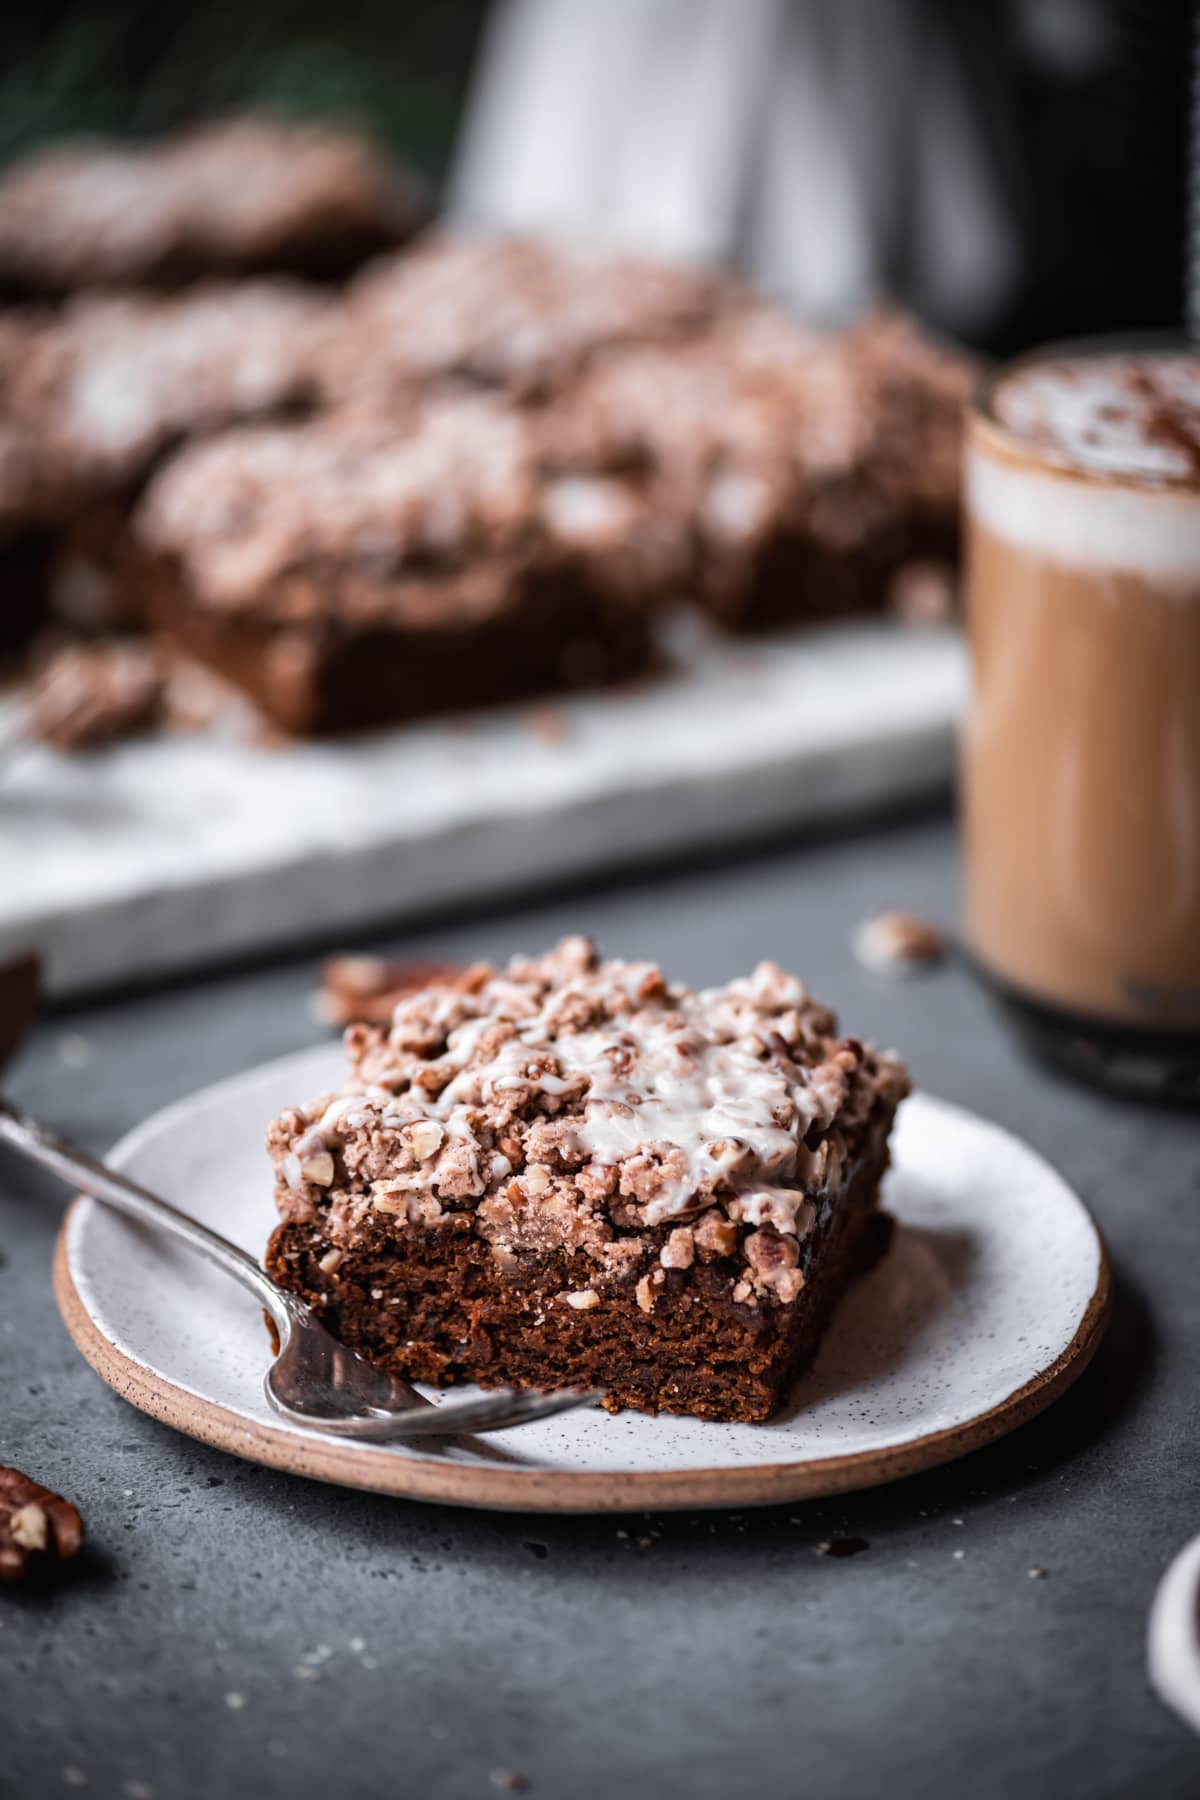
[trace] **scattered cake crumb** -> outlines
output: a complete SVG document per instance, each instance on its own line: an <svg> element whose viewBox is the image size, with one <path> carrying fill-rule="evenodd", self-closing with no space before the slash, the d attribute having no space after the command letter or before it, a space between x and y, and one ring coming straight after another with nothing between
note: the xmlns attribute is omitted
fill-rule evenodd
<svg viewBox="0 0 1200 1800"><path fill-rule="evenodd" d="M888 597L890 609L903 624L920 629L930 629L946 625L955 617L957 610L957 585L954 572L945 562L913 561L902 566L893 578Z"/></svg>
<svg viewBox="0 0 1200 1800"><path fill-rule="evenodd" d="M556 745L564 741L568 734L569 724L564 708L548 704L529 709L525 715L525 721L530 731L547 744Z"/></svg>
<svg viewBox="0 0 1200 1800"><path fill-rule="evenodd" d="M52 655L34 677L28 694L27 725L29 735L62 751L75 752L98 749L156 728L161 722L166 686L166 666L162 653L152 640L115 640L93 644L68 644Z"/></svg>
<svg viewBox="0 0 1200 1800"><path fill-rule="evenodd" d="M876 972L887 974L902 974L933 966L941 962L946 954L945 940L935 925L917 915L900 911L885 911L863 922L856 931L853 944L854 953L860 964Z"/></svg>
<svg viewBox="0 0 1200 1800"><path fill-rule="evenodd" d="M820 1541L815 1547L817 1554L840 1559L860 1554L869 1548L869 1541L857 1535Z"/></svg>

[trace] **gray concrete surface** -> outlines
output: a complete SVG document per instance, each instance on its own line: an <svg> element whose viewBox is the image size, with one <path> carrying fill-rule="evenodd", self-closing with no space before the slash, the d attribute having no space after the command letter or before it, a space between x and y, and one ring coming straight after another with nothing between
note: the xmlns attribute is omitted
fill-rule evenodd
<svg viewBox="0 0 1200 1800"><path fill-rule="evenodd" d="M1164 1562L1200 1525L1196 1453L1200 1383L1200 1125L1075 1090L1029 1067L958 969L899 984L856 969L848 950L853 921L887 904L953 917L956 863L950 827L931 821L659 877L407 936L405 952L472 956L539 947L566 929L590 929L610 951L662 958L675 974L700 982L730 975L767 953L799 968L857 1030L901 1045L924 1086L993 1116L1055 1159L1093 1207L1109 1239L1120 1279L1118 1315L1097 1364L1064 1402L1004 1443L930 1476L837 1502L739 1514L587 1519L489 1516L390 1501L288 1479L190 1443L121 1404L78 1359L54 1313L48 1272L62 1193L6 1158L0 1170L0 1455L77 1500L89 1520L90 1550L76 1577L49 1594L0 1593L0 1791L24 1800L75 1793L124 1800L255 1796L257 1800L450 1800L498 1793L508 1771L540 1797L876 1797L1186 1796L1200 1792L1200 1746L1153 1698L1143 1674L1146 1611ZM207 1081L312 1040L310 959L51 1018L10 1074L14 1097L100 1148L149 1111ZM862 1535L869 1549L846 1561L816 1554L823 1538Z"/></svg>

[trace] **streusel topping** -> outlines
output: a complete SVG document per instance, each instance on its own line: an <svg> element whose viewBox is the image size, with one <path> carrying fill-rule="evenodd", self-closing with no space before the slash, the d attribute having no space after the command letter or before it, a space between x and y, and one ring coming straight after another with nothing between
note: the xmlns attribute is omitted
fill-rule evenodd
<svg viewBox="0 0 1200 1800"><path fill-rule="evenodd" d="M397 418L350 410L287 426L241 429L196 445L176 456L151 486L135 522L144 546L179 559L197 603L221 610L285 610L292 619L328 614L335 622L380 617L418 629L499 613L519 596L521 574L533 567L583 566L616 598L641 607L684 571L679 537L633 484L616 475L556 476L543 466L540 441L527 416L502 396L441 393L416 401Z"/></svg>
<svg viewBox="0 0 1200 1800"><path fill-rule="evenodd" d="M541 959L515 958L503 972L482 964L456 984L401 1000L389 1030L353 1026L346 1037L352 1072L344 1092L277 1120L269 1140L281 1177L280 1205L295 1217L328 1206L330 1230L350 1242L375 1210L433 1223L447 1210L473 1210L480 1233L501 1246L572 1242L611 1268L623 1252L613 1233L669 1226L660 1259L664 1267L685 1266L695 1251L729 1254L739 1227L754 1231L742 1244L749 1264L779 1274L760 1237L764 1226L795 1242L812 1228L818 1198L838 1191L851 1172L845 1165L846 1132L859 1129L881 1097L891 1105L907 1090L902 1065L837 1034L835 1020L795 978L766 962L749 978L699 992L668 982L654 963L600 961L588 941L571 937ZM795 1274L792 1253L779 1266Z"/></svg>
<svg viewBox="0 0 1200 1800"><path fill-rule="evenodd" d="M730 299L732 284L719 276L659 261L559 246L526 238L437 236L414 251L374 265L351 289L347 315L331 329L325 374L336 399L377 397L407 384L447 379L505 389L529 397L542 397L581 370L592 357L619 344L677 342L703 326Z"/></svg>
<svg viewBox="0 0 1200 1800"><path fill-rule="evenodd" d="M417 198L409 183L378 150L357 135L318 125L263 118L223 119L145 146L91 138L37 152L5 173L0 183L0 277L52 288L137 282L180 267L183 273L265 263L345 233L370 232L382 243L399 241L416 222Z"/></svg>
<svg viewBox="0 0 1200 1800"><path fill-rule="evenodd" d="M182 438L220 425L290 410L313 398L312 335L326 304L294 283L264 281L204 287L171 299L135 296L81 298L41 328L32 341L25 368L14 380L14 404L41 437L68 478L85 491L136 483L156 456Z"/></svg>

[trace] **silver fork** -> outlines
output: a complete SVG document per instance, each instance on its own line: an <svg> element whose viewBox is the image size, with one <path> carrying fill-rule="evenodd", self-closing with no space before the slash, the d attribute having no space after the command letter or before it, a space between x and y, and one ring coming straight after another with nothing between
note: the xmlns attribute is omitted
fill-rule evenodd
<svg viewBox="0 0 1200 1800"><path fill-rule="evenodd" d="M278 1328L279 1348L263 1382L267 1398L274 1410L299 1425L357 1440L443 1436L501 1430L598 1401L598 1391L573 1389L547 1393L509 1388L434 1404L407 1383L376 1368L331 1335L303 1301L278 1286L246 1251L78 1148L0 1097L0 1140L109 1208L169 1233L237 1280L255 1296Z"/></svg>

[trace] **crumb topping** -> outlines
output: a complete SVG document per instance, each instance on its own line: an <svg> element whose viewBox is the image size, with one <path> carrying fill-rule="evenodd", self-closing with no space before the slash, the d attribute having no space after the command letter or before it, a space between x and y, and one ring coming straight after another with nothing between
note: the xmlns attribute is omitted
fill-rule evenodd
<svg viewBox="0 0 1200 1800"><path fill-rule="evenodd" d="M168 658L152 638L64 644L35 673L28 695L27 728L31 736L66 751L90 750L152 729L162 721L168 676Z"/></svg>
<svg viewBox="0 0 1200 1800"><path fill-rule="evenodd" d="M678 539L660 527L646 501L620 479L561 480L544 468L540 440L525 415L500 396L445 394L427 397L397 420L353 410L294 425L249 428L196 445L176 456L149 489L134 524L145 548L179 558L196 604L226 610L280 610L292 621L324 613L335 623L378 615L416 630L499 612L520 597L518 577L530 567L582 567L617 598L644 605L679 568Z"/></svg>
<svg viewBox="0 0 1200 1800"><path fill-rule="evenodd" d="M765 962L750 977L700 992L668 982L654 963L600 961L589 942L575 937L541 958L516 958L502 972L482 964L454 983L401 1000L389 1029L354 1026L345 1035L352 1070L344 1091L277 1119L268 1139L279 1177L278 1202L285 1216L304 1217L319 1207L335 1240L351 1242L377 1212L433 1224L452 1212L471 1211L477 1230L500 1249L573 1244L611 1273L641 1265L645 1232L654 1233L659 1274L742 1251L747 1295L794 1299L803 1282L798 1243L812 1230L821 1199L840 1190L877 1102L889 1112L907 1089L901 1064L837 1034L835 1020L794 977ZM649 1310L657 1290L652 1273L638 1299Z"/></svg>
<svg viewBox="0 0 1200 1800"><path fill-rule="evenodd" d="M10 170L0 182L0 274L52 288L139 281L179 262L187 269L264 262L325 238L368 229L382 242L399 240L414 224L418 204L408 184L375 148L358 136L316 125L265 119L236 118L214 122L144 147L89 140L37 153Z"/></svg>
<svg viewBox="0 0 1200 1800"><path fill-rule="evenodd" d="M679 341L704 325L736 292L727 278L670 263L522 238L437 235L410 253L374 265L351 288L347 315L331 328L324 375L335 398L379 398L413 383L446 380L506 389L527 398L540 398L579 373L591 358L620 344Z"/></svg>
<svg viewBox="0 0 1200 1800"><path fill-rule="evenodd" d="M196 432L297 407L313 397L312 336L325 304L295 284L262 281L200 288L178 298L88 296L73 302L35 334L24 369L14 381L15 403L68 478L86 493L139 481L156 455Z"/></svg>
<svg viewBox="0 0 1200 1800"><path fill-rule="evenodd" d="M932 344L901 319L876 314L852 331L835 335L806 329L768 305L758 303L730 311L684 345L623 347L602 358L547 408L539 424L547 463L563 470L620 472L642 483L661 521L693 535L692 587L719 605L736 605L753 580L757 561L783 533L795 533L843 560L859 553L891 557L921 521L948 522L957 517L963 401L975 376L972 360Z"/></svg>

